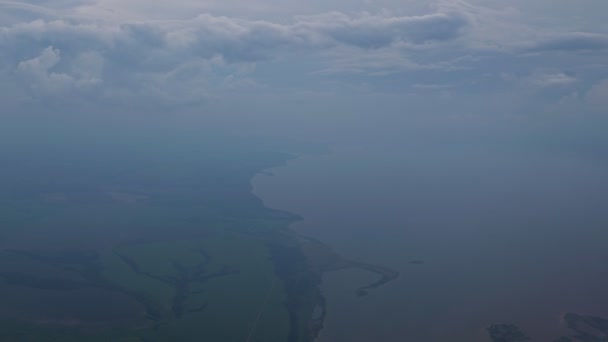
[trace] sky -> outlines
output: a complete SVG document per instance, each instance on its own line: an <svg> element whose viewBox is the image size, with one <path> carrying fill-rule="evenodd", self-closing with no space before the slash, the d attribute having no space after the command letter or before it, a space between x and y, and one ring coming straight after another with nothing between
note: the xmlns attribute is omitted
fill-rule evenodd
<svg viewBox="0 0 608 342"><path fill-rule="evenodd" d="M195 113L203 117L230 117L228 121L248 127L293 126L339 129L346 127L353 134L378 124L377 130L400 131L393 126L413 126L421 122L439 122L444 125L475 124L533 120L550 122L564 117L576 121L605 120L608 104L608 3L604 0L538 0L534 1L462 0L378 0L312 0L194 1L92 0L14 1L0 0L0 101L5 112L100 112Z"/></svg>

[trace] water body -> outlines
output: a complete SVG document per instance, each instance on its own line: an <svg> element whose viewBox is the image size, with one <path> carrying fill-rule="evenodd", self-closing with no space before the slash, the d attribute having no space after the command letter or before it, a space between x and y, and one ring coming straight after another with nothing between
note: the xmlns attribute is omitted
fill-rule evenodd
<svg viewBox="0 0 608 342"><path fill-rule="evenodd" d="M322 240L346 258L383 265L401 273L400 278L365 297L355 297L354 290L372 276L358 271L340 271L325 275L323 291L327 298L328 314L319 341L490 341L486 328L493 324L516 324L534 341L551 341L570 332L564 326L564 314L570 312L608 317L608 248L608 200L608 173L605 166L592 158L542 149L495 145L443 144L409 147L379 144L374 146L344 144L333 146L331 153L319 156L304 156L253 178L254 190L267 206L297 213L305 218L291 226L298 232Z"/></svg>

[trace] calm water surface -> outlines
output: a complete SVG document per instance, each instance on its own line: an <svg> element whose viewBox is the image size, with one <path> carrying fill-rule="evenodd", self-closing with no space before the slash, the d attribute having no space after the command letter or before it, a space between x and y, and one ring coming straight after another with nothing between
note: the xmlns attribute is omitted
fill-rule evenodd
<svg viewBox="0 0 608 342"><path fill-rule="evenodd" d="M592 161L538 150L534 151L514 148L455 146L429 146L415 148L346 145L336 147L327 155L302 157L271 171L274 175L259 174L253 181L255 192L267 205L302 215L306 219L293 225L296 230L324 241L345 257L390 267L402 273L400 278L362 298L354 296L354 289L372 276L359 271L339 271L325 276L323 288L328 300L328 317L319 341L487 341L486 326L496 323L518 324L534 341L550 341L565 333L560 317L566 312L608 316L608 212L608 173L605 166ZM411 260L423 260L424 264L412 264Z"/></svg>

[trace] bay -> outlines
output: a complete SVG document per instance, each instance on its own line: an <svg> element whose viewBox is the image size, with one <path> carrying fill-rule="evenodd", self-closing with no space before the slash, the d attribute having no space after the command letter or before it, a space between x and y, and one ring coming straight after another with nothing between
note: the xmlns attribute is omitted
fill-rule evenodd
<svg viewBox="0 0 608 342"><path fill-rule="evenodd" d="M299 233L320 239L345 258L382 265L400 271L401 277L365 297L355 297L354 289L372 277L360 271L341 271L325 274L323 289L328 305L328 316L319 341L490 341L486 328L493 324L515 324L535 341L549 341L572 332L566 329L562 316L568 312L601 316L608 315L607 269L608 205L603 196L608 190L608 175L604 166L592 160L543 150L499 146L449 145L415 146L344 144L333 146L331 154L304 156L253 178L254 191L268 206L293 212L305 218L291 227Z"/></svg>

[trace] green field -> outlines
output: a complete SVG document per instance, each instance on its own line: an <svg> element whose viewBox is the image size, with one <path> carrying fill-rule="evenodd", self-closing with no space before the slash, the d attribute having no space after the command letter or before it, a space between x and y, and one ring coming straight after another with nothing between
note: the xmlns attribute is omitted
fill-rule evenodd
<svg viewBox="0 0 608 342"><path fill-rule="evenodd" d="M1 144L0 151L5 166L0 171L0 270L0 341L311 341L316 332L312 323L313 310L322 301L318 289L320 274L308 265L297 238L286 227L298 217L288 213L268 209L251 192L250 179L259 171L285 162L290 156L247 141L218 141L189 134L159 136L157 131L109 139L76 131L50 136L41 135L27 142L14 135L12 144Z"/></svg>

